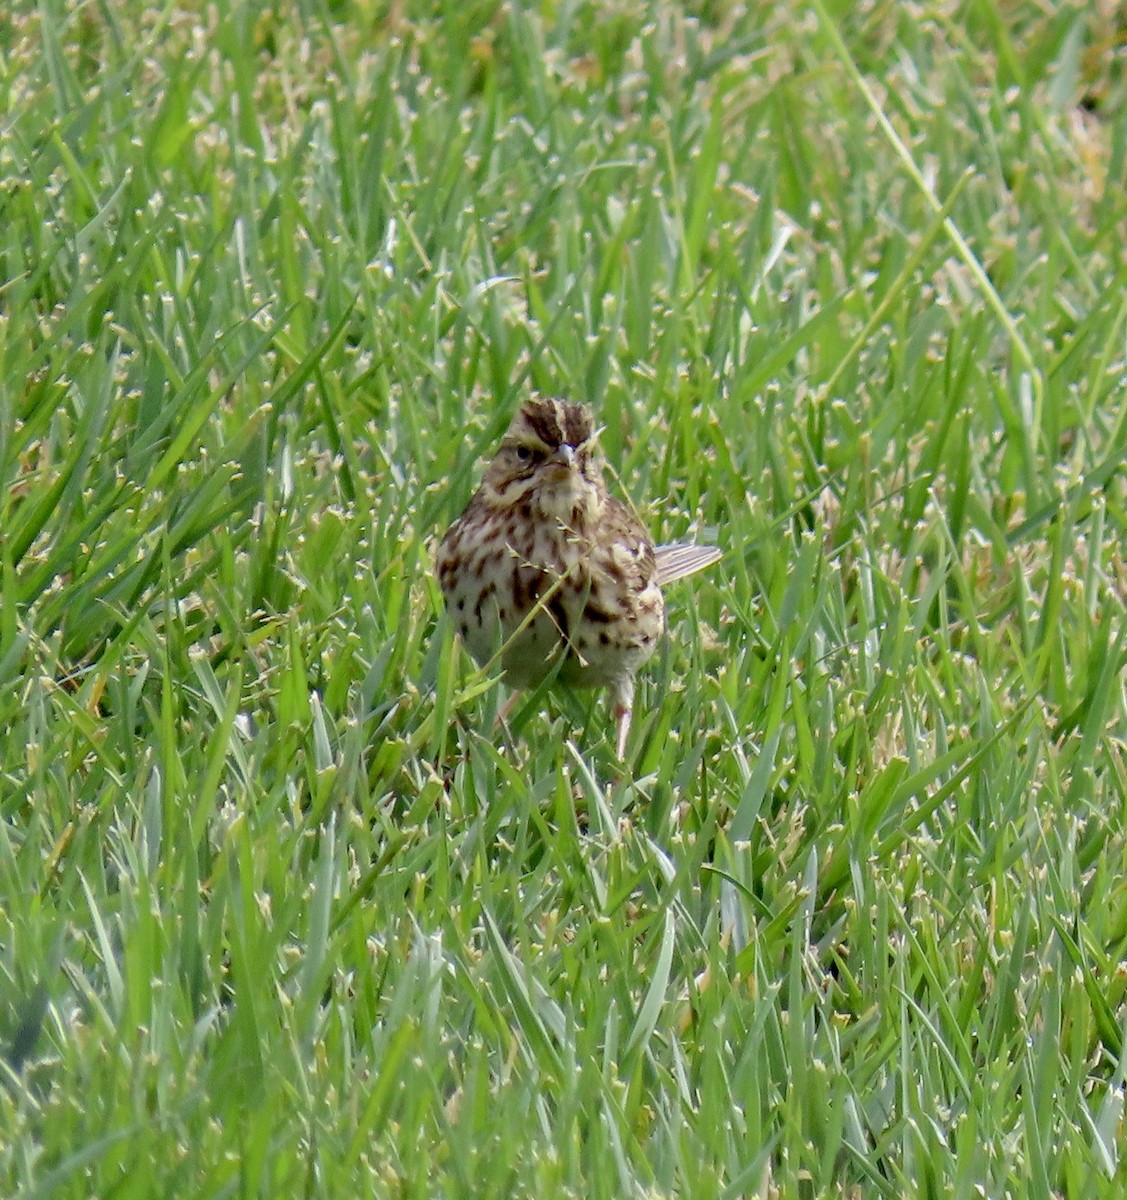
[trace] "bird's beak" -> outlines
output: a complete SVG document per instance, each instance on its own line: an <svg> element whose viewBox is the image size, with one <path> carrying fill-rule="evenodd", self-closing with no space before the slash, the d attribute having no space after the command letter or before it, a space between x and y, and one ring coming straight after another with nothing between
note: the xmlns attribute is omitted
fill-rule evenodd
<svg viewBox="0 0 1127 1200"><path fill-rule="evenodd" d="M555 452L549 460L548 465L553 468L553 474L562 479L571 474L575 464L575 449L569 445L562 445Z"/></svg>

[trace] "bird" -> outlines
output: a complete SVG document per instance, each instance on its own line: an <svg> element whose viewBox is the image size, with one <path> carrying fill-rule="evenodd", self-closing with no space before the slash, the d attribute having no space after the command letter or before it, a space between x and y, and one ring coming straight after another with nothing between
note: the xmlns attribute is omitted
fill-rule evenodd
<svg viewBox="0 0 1127 1200"><path fill-rule="evenodd" d="M608 689L612 700L617 757L624 762L633 708L636 673L653 654L665 629L663 586L712 565L722 556L718 547L684 543L655 545L634 510L608 492L593 413L588 405L535 395L519 407L464 512L447 528L436 550L436 574L453 624L473 659L482 667L498 656L506 683L517 688L535 688L550 676L567 687Z"/></svg>

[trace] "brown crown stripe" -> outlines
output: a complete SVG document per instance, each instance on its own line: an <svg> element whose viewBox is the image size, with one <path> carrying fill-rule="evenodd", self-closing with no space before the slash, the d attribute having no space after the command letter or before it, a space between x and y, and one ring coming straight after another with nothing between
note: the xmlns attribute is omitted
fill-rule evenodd
<svg viewBox="0 0 1127 1200"><path fill-rule="evenodd" d="M547 446L551 448L566 445L577 447L590 438L592 431L591 417L588 411L580 406L552 400L540 400L527 403L523 411L532 432Z"/></svg>

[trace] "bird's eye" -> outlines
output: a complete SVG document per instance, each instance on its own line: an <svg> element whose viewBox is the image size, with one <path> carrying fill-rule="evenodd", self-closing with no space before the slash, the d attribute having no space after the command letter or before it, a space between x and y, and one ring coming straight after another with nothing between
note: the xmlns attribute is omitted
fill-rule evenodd
<svg viewBox="0 0 1127 1200"><path fill-rule="evenodd" d="M532 450L526 445L521 444L516 446L515 453L519 461L524 462L529 461L532 456Z"/></svg>

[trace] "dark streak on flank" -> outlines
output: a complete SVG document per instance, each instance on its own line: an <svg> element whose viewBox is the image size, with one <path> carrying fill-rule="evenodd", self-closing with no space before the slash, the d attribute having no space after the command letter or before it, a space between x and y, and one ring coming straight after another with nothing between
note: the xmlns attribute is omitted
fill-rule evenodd
<svg viewBox="0 0 1127 1200"><path fill-rule="evenodd" d="M569 622L567 611L557 595L547 602L546 607L553 620L555 626L561 635L564 641L570 643Z"/></svg>
<svg viewBox="0 0 1127 1200"><path fill-rule="evenodd" d="M625 575L620 565L612 558L603 565L605 573L615 584L622 585L625 583Z"/></svg>

